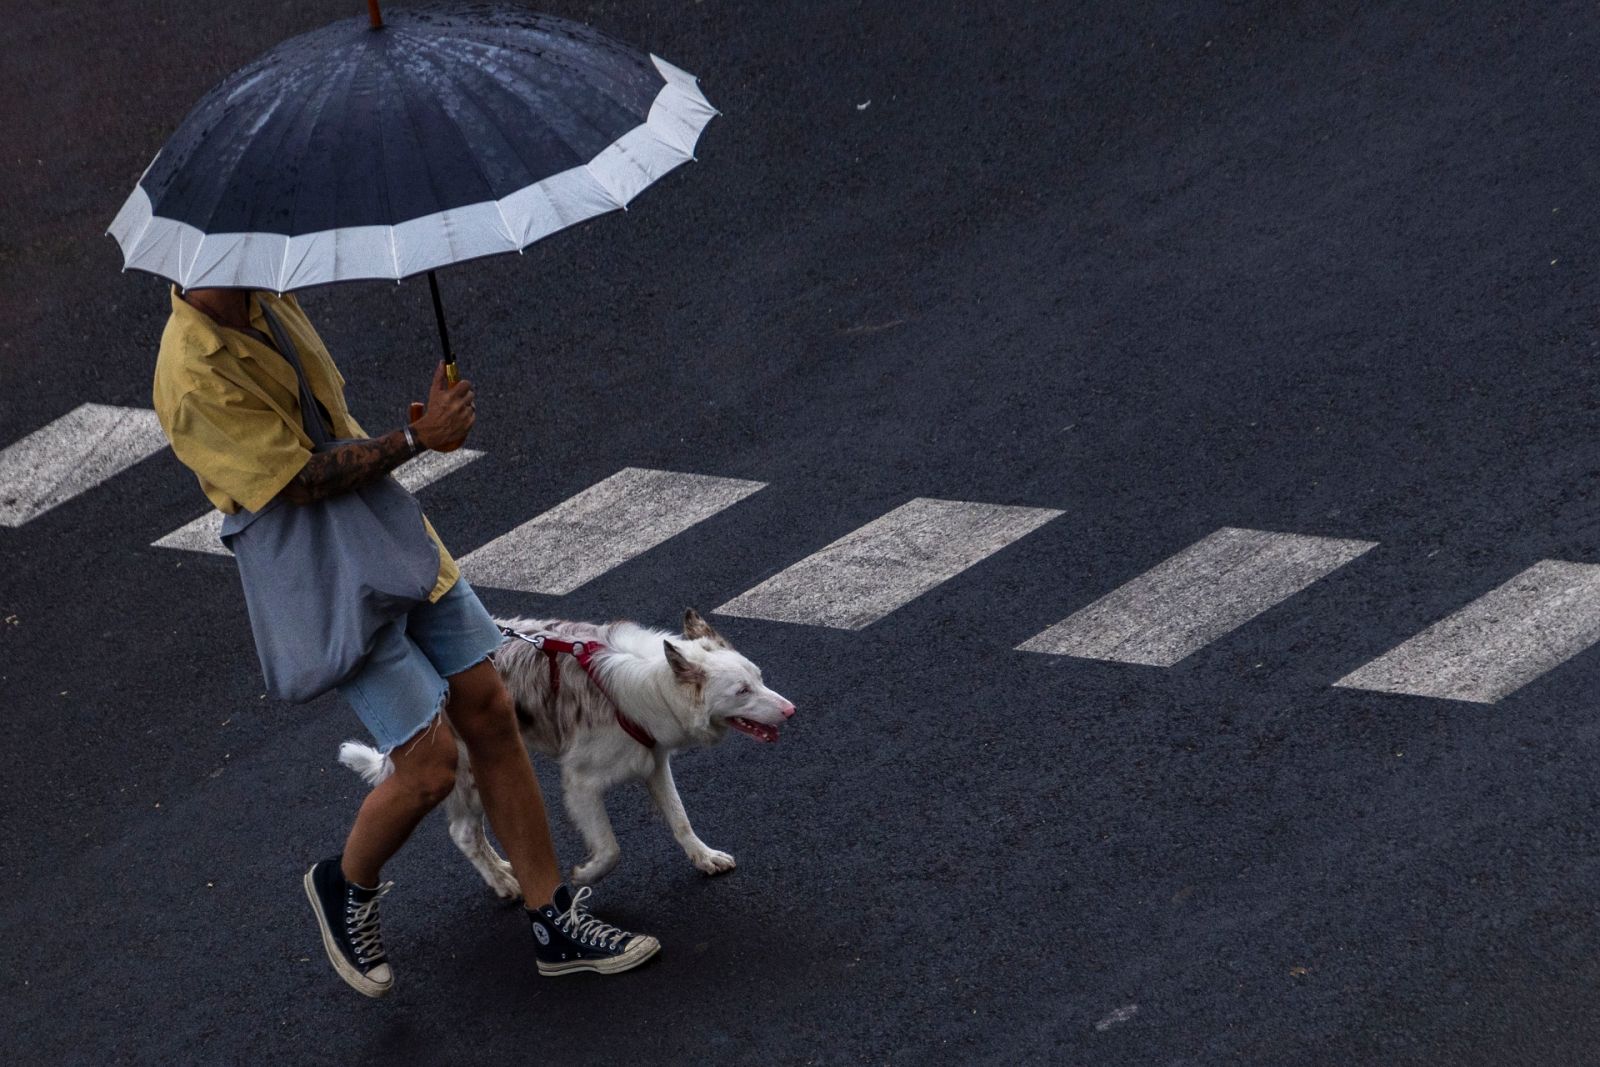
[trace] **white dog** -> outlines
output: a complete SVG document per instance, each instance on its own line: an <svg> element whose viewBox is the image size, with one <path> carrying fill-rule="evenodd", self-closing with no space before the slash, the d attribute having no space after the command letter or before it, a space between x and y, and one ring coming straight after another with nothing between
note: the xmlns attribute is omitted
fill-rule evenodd
<svg viewBox="0 0 1600 1067"><path fill-rule="evenodd" d="M550 635L568 642L583 642L592 656L585 667L578 656L510 637L493 658L514 702L522 734L528 748L559 760L565 806L589 848L586 860L571 871L575 885L593 885L614 868L621 854L604 805L604 792L622 782L643 779L675 838L696 868L710 875L733 869L735 857L709 847L693 832L673 779L669 758L678 749L720 741L730 726L765 742L777 741L779 726L796 711L792 703L763 684L761 671L691 609L685 613L682 637L624 622L607 625L517 618L495 621L524 635ZM481 801L464 746L460 747L456 787L445 803L451 837L498 895L510 898L520 893L510 865L496 853L485 835ZM364 744L345 742L339 760L375 785L393 772L390 759Z"/></svg>

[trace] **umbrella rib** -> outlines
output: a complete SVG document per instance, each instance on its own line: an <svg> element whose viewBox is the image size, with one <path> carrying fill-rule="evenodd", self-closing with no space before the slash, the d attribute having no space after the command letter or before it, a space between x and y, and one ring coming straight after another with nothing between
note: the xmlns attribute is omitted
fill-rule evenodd
<svg viewBox="0 0 1600 1067"><path fill-rule="evenodd" d="M318 96L314 93L305 93L294 99L300 105L285 116L278 128L278 136L270 154L276 158L283 154L285 142ZM224 195L245 160L263 141L253 139L245 145L229 171L229 175L221 189ZM287 102L293 94L280 93L268 115L258 120L258 128L262 128L281 111L285 111ZM284 258L273 284L274 290L280 292L286 266L290 236L286 231L282 236L284 240ZM218 208L214 203L205 220L206 230L196 228L202 235L202 244L209 233L209 228ZM261 233L274 233L273 230L253 230L242 231L248 234ZM190 270L198 259L199 249L197 245L196 256L191 260ZM189 279L185 278L182 284L187 289Z"/></svg>
<svg viewBox="0 0 1600 1067"><path fill-rule="evenodd" d="M199 226L194 227L201 234L201 246L210 234L210 227L222 200L226 194L245 159L260 142L252 139L243 145L238 156L229 168L228 175L218 185L218 197L204 217L204 230ZM275 155L281 152L284 138L309 105L309 94L298 98L299 108L286 118L273 151ZM260 115L253 120L257 130L264 128L280 111L284 111L291 94L280 92L265 115ZM190 271L197 260L201 249L197 246L196 255L190 262ZM258 80L259 69L245 84ZM190 279L184 278L180 283L185 289ZM266 70L266 64L258 61L261 70ZM246 230L247 234L266 231ZM287 249L288 234L284 235Z"/></svg>
<svg viewBox="0 0 1600 1067"><path fill-rule="evenodd" d="M424 143L413 112L404 94L399 94L401 109L412 132L413 141L420 146ZM423 162L423 169L426 174L429 189L432 194L433 203L437 207L445 202L445 198L441 196L433 170ZM448 227L440 227L449 256L442 262L447 263L454 261L455 249ZM393 56L390 50L386 49L384 55L386 65L393 71ZM446 209L442 208L429 214L436 215ZM391 223L391 235L396 224Z"/></svg>
<svg viewBox="0 0 1600 1067"><path fill-rule="evenodd" d="M518 99L525 107L529 97L537 97L560 109L574 120L605 139L607 146L615 141L606 131L545 86L516 67L460 47L460 41L440 40L434 43L441 53L450 54L468 67L484 66L509 75L525 87L526 96ZM559 128L545 120L544 125L572 152L578 166L590 163L596 153L585 154L560 135ZM595 81L587 83L622 111L633 114L630 106ZM545 56L540 58L555 65L564 65L570 70L576 68L575 64L563 63L564 56ZM502 46L504 50L521 52L523 50L510 46ZM640 116L639 123L646 122L646 116Z"/></svg>
<svg viewBox="0 0 1600 1067"><path fill-rule="evenodd" d="M386 135L388 125L380 120L377 125L379 161L379 170L382 180L378 186L382 217L387 220L386 228L390 247L394 281L400 283L401 275L398 255L396 227L388 180L389 141ZM392 75L392 66L385 61L381 66L373 65L374 78L378 80L380 75Z"/></svg>
<svg viewBox="0 0 1600 1067"><path fill-rule="evenodd" d="M604 63L588 60L587 53L581 54L562 49L547 47L546 51L539 51L520 39L486 39L471 32L482 28L475 26L462 26L454 37L440 39L437 44L446 45L462 42L470 42L505 51L517 52L561 68L583 78L584 82L620 108L630 110L627 100L614 91L617 80ZM551 30L539 29L538 33L545 37L554 39L560 36ZM584 41L585 46L599 49L605 46L595 41ZM632 61L637 61L637 57L630 49L622 49L623 53ZM515 72L517 68L504 68Z"/></svg>
<svg viewBox="0 0 1600 1067"><path fill-rule="evenodd" d="M146 203L146 218L138 234L128 245L124 255L124 265L131 263L139 251L139 246L150 229L155 217L154 205L147 191L141 185L136 186L136 192L144 196Z"/></svg>
<svg viewBox="0 0 1600 1067"><path fill-rule="evenodd" d="M502 225L502 232L511 247L520 247L519 239L513 231L501 205L499 193L491 179L485 171L477 154L471 151L472 146L455 114L445 105L441 94L440 110L456 131L489 195L490 200L494 203ZM458 90L462 98L468 100L482 113L482 109L476 97L449 71L419 52L418 59L441 73L442 77Z"/></svg>
<svg viewBox="0 0 1600 1067"><path fill-rule="evenodd" d="M354 66L346 68L341 79L327 78L323 80L317 106L311 117L299 156L315 144L329 114L328 102L346 96L359 68ZM290 278L289 255L296 235L292 232L286 234L283 259L277 283L277 292L283 292ZM293 231L299 216L300 202L303 186L297 175L293 197L289 229ZM313 243L307 242L305 251L296 265L296 271L310 253Z"/></svg>
<svg viewBox="0 0 1600 1067"><path fill-rule="evenodd" d="M284 292L283 286L288 270L288 261L292 238L289 234L284 234L283 252L277 277L275 281L275 290L280 296Z"/></svg>
<svg viewBox="0 0 1600 1067"><path fill-rule="evenodd" d="M211 224L237 173L254 142L248 141L242 145L237 156L229 168L227 176L218 184L219 195L205 216L205 232L209 234ZM266 114L257 116L254 121L257 130L265 127L284 107L287 95L280 93L273 101Z"/></svg>

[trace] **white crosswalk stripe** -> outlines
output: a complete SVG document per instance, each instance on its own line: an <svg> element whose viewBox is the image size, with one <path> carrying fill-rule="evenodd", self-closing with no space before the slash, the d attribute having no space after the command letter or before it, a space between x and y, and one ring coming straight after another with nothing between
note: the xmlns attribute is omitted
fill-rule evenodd
<svg viewBox="0 0 1600 1067"><path fill-rule="evenodd" d="M1171 666L1374 547L1375 542L1327 538L1224 527L1019 646L1019 650L1144 665Z"/></svg>
<svg viewBox="0 0 1600 1067"><path fill-rule="evenodd" d="M71 498L95 486L168 446L154 410L85 403L0 451L0 525L18 527Z"/></svg>
<svg viewBox="0 0 1600 1067"><path fill-rule="evenodd" d="M1372 549L1376 542L1224 527L1018 646L1019 651L1170 667ZM868 626L1062 514L1057 510L918 498L859 528L715 609L725 615L857 630ZM1334 683L1338 687L1493 704L1600 641L1600 565L1546 559ZM461 558L462 571L477 585L562 596L766 487L764 482L667 471L626 468ZM86 403L0 450L0 526L19 527L168 446L155 413L149 409ZM397 469L396 478L413 493L483 457L484 452L461 448L453 453L427 453ZM218 538L223 515L212 510L152 543L157 547L227 555Z"/></svg>
<svg viewBox="0 0 1600 1067"><path fill-rule="evenodd" d="M406 462L394 471L395 477L405 488L414 493L426 486L482 457L484 452L460 447L452 452L426 452ZM152 543L154 547L201 552L226 556L231 555L218 539L224 514L214 509Z"/></svg>
<svg viewBox="0 0 1600 1067"><path fill-rule="evenodd" d="M719 614L860 630L1060 515L1057 510L918 498L903 505L816 552L716 609Z"/></svg>
<svg viewBox="0 0 1600 1067"><path fill-rule="evenodd" d="M1341 687L1493 704L1600 640L1600 565L1544 560L1335 683Z"/></svg>
<svg viewBox="0 0 1600 1067"><path fill-rule="evenodd" d="M224 515L221 511L214 509L152 543L154 547L201 552L220 555L230 555L218 539Z"/></svg>
<svg viewBox="0 0 1600 1067"><path fill-rule="evenodd" d="M460 560L462 571L474 585L556 595L568 593L589 581L686 530L765 487L765 482L637 468L626 468L486 544Z"/></svg>

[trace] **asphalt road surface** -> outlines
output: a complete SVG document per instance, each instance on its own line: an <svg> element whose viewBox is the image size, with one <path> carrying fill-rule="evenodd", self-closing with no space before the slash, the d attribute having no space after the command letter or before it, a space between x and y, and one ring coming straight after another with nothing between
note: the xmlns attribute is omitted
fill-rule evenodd
<svg viewBox="0 0 1600 1067"><path fill-rule="evenodd" d="M282 37L364 11L356 2L6 4L0 268L0 687L6 732L0 840L0 1058L11 1063L922 1063L1535 1065L1600 1063L1600 718L1600 387L1597 354L1600 19L1591 3L636 3L550 4L694 71L720 110L689 164L619 211L512 255L444 272L453 336L481 398L470 460L421 480L424 506L493 611L672 624L689 604L708 614L800 709L775 746L738 735L678 760L678 782L701 837L738 857L737 871L710 879L691 868L636 788L611 798L625 858L595 897L601 914L660 936L661 958L620 978L540 979L519 914L492 898L432 816L389 868L384 933L399 976L393 997L369 1002L339 983L324 959L298 876L339 844L364 789L333 757L361 727L336 696L298 707L265 700L232 561L168 541L208 511L192 477L150 432L150 374L168 303L160 281L129 272L105 229L155 150L208 86ZM348 378L351 406L369 428L397 426L437 358L425 285L349 284L300 294ZM579 859L575 834L557 820L563 858Z"/></svg>

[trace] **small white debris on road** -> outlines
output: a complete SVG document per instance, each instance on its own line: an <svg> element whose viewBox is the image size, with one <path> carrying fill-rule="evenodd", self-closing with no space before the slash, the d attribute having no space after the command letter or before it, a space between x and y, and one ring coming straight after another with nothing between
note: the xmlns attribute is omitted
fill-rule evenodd
<svg viewBox="0 0 1600 1067"><path fill-rule="evenodd" d="M1116 1009L1100 1020L1095 1025L1096 1031L1104 1031L1115 1025L1125 1022L1133 1018L1139 1010L1137 1004L1131 1004Z"/></svg>

